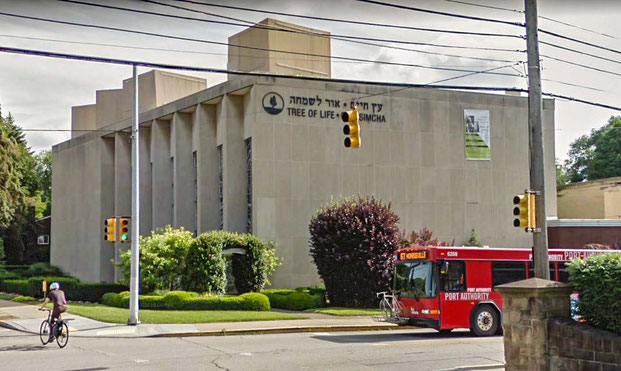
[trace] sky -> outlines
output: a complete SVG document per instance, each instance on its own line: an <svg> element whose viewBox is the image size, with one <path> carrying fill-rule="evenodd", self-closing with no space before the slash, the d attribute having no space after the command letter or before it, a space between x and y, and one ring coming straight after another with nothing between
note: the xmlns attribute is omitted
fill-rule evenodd
<svg viewBox="0 0 621 371"><path fill-rule="evenodd" d="M27 130L69 130L71 125L71 107L95 103L95 90L120 88L123 79L131 77L132 67L0 53L0 102L3 117L10 112L20 126ZM175 40L113 31L57 24L0 15L0 46L225 69L227 46ZM342 35L464 46L525 50L525 41L515 38L470 36L366 26L212 7L173 0L154 0L161 3L195 9L215 14L211 16L139 0L128 1L79 0L88 3L109 5L175 15L222 21L217 15L257 22L269 17ZM53 0L0 0L0 12L27 16L129 29L223 42L246 27L218 24L142 14ZM417 12L350 0L238 0L220 1L198 0L196 1L304 15L429 28L522 35L524 30L518 27ZM581 64L621 74L621 59L617 53L541 34L539 40L611 59L607 61L540 44L542 64L543 91L621 107L621 76L590 70L554 60L550 57ZM540 18L539 28L621 51L621 34L618 24L621 14L621 1L538 0L539 15L584 28L580 29ZM484 70L514 64L426 54L419 51L450 54L473 58L488 58L515 62L526 59L525 53L443 48L389 43L383 44L418 50L397 50L388 47L365 45L332 39L331 55L382 61L474 70ZM621 112L557 99L555 109L555 156L564 161L571 142L606 123L611 116ZM343 61L332 61L332 78L415 83L428 83L457 76L464 73L392 65ZM381 0L386 2L439 11L524 23L523 0ZM528 88L524 76L477 75L448 81L445 84ZM44 150L71 137L67 131L27 131L26 138L34 151ZM181 72L206 79L209 87L226 80L227 75ZM516 74L524 72L524 65L496 70ZM476 4L517 10L509 11L483 7ZM148 68L140 68L139 73L147 72Z"/></svg>

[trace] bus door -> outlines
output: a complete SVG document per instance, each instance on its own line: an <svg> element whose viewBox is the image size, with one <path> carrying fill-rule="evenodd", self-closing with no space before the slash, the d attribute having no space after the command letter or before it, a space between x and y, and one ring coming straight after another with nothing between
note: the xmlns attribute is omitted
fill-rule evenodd
<svg viewBox="0 0 621 371"><path fill-rule="evenodd" d="M414 261L397 262L395 266L395 283L394 290L398 295L400 301L404 304L405 310L405 315L413 320L413 324L428 327L438 328L439 324L439 305L437 283L437 275L436 266L433 261L425 260L412 260Z"/></svg>
<svg viewBox="0 0 621 371"><path fill-rule="evenodd" d="M468 303L463 294L466 290L467 285L466 278L466 266L464 261L443 261L439 264L440 268L440 287L441 329L448 329L462 327L469 327L468 314L469 312Z"/></svg>

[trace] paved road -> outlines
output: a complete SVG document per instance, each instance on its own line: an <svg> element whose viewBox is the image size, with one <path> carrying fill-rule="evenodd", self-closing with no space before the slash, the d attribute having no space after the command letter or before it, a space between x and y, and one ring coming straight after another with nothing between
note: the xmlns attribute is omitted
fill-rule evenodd
<svg viewBox="0 0 621 371"><path fill-rule="evenodd" d="M430 330L403 330L356 332L310 333L210 337L118 339L120 338L70 338L69 345L64 349L59 349L56 344L42 346L37 336L0 328L0 369L9 370L129 370L137 369L152 370L374 370L414 369L418 370L493 369L504 369L500 367L481 367L504 363L502 337L475 338L466 333L440 334Z"/></svg>

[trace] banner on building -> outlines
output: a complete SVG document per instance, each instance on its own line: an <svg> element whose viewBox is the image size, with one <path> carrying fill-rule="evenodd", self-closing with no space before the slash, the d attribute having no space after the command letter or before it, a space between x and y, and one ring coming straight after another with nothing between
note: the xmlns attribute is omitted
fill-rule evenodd
<svg viewBox="0 0 621 371"><path fill-rule="evenodd" d="M491 140L490 129L489 110L470 110L466 109L464 112L465 134L465 149L466 159L475 160L487 160L491 159Z"/></svg>

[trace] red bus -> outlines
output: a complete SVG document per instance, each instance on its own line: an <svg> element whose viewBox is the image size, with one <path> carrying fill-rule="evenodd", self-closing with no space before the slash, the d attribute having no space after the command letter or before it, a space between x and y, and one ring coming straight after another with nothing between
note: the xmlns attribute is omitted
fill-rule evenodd
<svg viewBox="0 0 621 371"><path fill-rule="evenodd" d="M502 315L503 303L501 295L494 290L494 286L534 277L534 269L531 249L517 249L466 247L425 247L417 246L396 251L393 293L400 304L399 323L433 328L442 332L458 328L470 328L473 333L479 336L493 335L502 331ZM549 250L550 279L567 283L568 275L565 265L568 261L577 258L583 259L589 255L613 252L609 250Z"/></svg>

